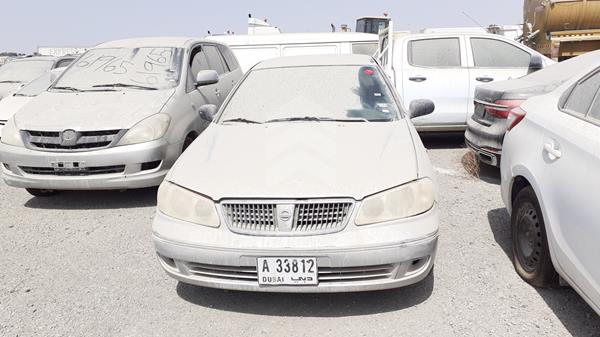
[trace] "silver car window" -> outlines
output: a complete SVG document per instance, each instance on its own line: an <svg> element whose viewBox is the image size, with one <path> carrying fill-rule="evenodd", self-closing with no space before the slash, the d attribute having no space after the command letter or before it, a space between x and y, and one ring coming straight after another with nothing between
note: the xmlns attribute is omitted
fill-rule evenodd
<svg viewBox="0 0 600 337"><path fill-rule="evenodd" d="M391 91L376 67L372 66L305 66L254 70L249 73L224 109L220 121L236 119L244 119L262 123L273 120L305 117L342 120L369 121L388 121L397 119L399 111Z"/></svg>
<svg viewBox="0 0 600 337"><path fill-rule="evenodd" d="M600 71L589 77L588 77L579 83L573 90L569 96L563 108L569 112L582 115L586 115L600 87Z"/></svg>

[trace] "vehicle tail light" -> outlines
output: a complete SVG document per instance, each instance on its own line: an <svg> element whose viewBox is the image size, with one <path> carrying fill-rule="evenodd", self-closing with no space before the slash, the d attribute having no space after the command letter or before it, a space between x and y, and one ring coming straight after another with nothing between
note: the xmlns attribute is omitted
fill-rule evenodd
<svg viewBox="0 0 600 337"><path fill-rule="evenodd" d="M508 116L507 121L507 131L511 131L514 127L522 121L526 114L526 112L522 109L520 107L516 107L511 110Z"/></svg>
<svg viewBox="0 0 600 337"><path fill-rule="evenodd" d="M501 119L507 119L511 110L514 108L519 106L524 101L520 100L497 100L494 106L485 106L486 113Z"/></svg>

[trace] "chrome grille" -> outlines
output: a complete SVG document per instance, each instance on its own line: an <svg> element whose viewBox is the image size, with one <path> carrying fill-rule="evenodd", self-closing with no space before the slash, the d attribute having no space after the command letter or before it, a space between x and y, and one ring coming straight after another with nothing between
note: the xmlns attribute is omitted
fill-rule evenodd
<svg viewBox="0 0 600 337"><path fill-rule="evenodd" d="M387 264L381 265L350 267L318 267L318 278L319 284L329 284L381 280L393 278L397 270L398 264ZM184 262L190 274L200 277L220 280L237 281L258 282L258 275L256 267L252 266L225 266L188 262Z"/></svg>
<svg viewBox="0 0 600 337"><path fill-rule="evenodd" d="M91 167L78 168L76 169L63 168L45 167L25 167L23 166L19 167L22 171L28 174L37 175L44 175L67 176L86 176L93 175L108 174L121 173L125 171L125 165L117 165L113 166Z"/></svg>
<svg viewBox="0 0 600 337"><path fill-rule="evenodd" d="M353 202L346 200L324 201L266 201L248 202L226 201L222 203L223 214L230 229L235 232L243 234L270 235L306 235L332 233L344 228L351 213Z"/></svg>
<svg viewBox="0 0 600 337"><path fill-rule="evenodd" d="M29 147L49 151L71 151L96 149L100 149L108 147L118 140L125 130L113 130L87 131L75 132L76 138L68 142L63 139L63 132L53 131L41 131L25 130L23 132L24 138Z"/></svg>

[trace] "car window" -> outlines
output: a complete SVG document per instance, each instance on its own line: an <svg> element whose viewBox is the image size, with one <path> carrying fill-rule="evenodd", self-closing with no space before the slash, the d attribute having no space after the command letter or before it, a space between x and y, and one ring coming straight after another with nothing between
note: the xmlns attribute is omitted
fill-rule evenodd
<svg viewBox="0 0 600 337"><path fill-rule="evenodd" d="M51 69L54 61L50 60L19 60L10 62L0 67L0 83L5 82L26 83L40 76Z"/></svg>
<svg viewBox="0 0 600 337"><path fill-rule="evenodd" d="M569 112L584 115L586 115L600 87L600 71L589 77L588 77L579 83L577 85L570 94L563 108Z"/></svg>
<svg viewBox="0 0 600 337"><path fill-rule="evenodd" d="M471 38L471 43L475 67L511 68L528 68L531 60L531 54L509 43L493 39L483 38Z"/></svg>
<svg viewBox="0 0 600 337"><path fill-rule="evenodd" d="M221 122L234 119L246 119L261 123L269 121L294 118L331 119L346 121L362 121L366 120L383 122L397 119L399 110L389 86L375 66L353 66L308 66L260 69L251 71L231 98L224 110L220 119Z"/></svg>
<svg viewBox="0 0 600 337"><path fill-rule="evenodd" d="M435 67L457 67L461 65L460 48L460 43L458 38L442 38L438 39L433 39L415 40L409 42L409 63L414 66Z"/></svg>
<svg viewBox="0 0 600 337"><path fill-rule="evenodd" d="M355 54L362 54L371 56L375 54L375 53L378 49L378 44L377 42L374 42L370 43L353 43L352 46L352 53Z"/></svg>
<svg viewBox="0 0 600 337"><path fill-rule="evenodd" d="M203 48L198 48L194 50L193 49L190 64L190 68L194 79L198 73L203 70L207 70L211 69L208 62L206 55Z"/></svg>
<svg viewBox="0 0 600 337"><path fill-rule="evenodd" d="M209 45L205 45L203 48L207 58L209 67L214 70L220 75L227 72L221 56L219 52L215 46Z"/></svg>
<svg viewBox="0 0 600 337"><path fill-rule="evenodd" d="M222 55L225 60L227 66L230 72L238 69L239 68L239 64L236 58L230 48L227 47L219 44L218 48Z"/></svg>
<svg viewBox="0 0 600 337"><path fill-rule="evenodd" d="M600 90L599 90L596 95L594 102L591 107L588 114L588 117L593 119L597 122L600 122Z"/></svg>
<svg viewBox="0 0 600 337"><path fill-rule="evenodd" d="M75 59L64 59L59 61L58 61L55 66L55 68L58 68L65 67L71 64L74 60Z"/></svg>

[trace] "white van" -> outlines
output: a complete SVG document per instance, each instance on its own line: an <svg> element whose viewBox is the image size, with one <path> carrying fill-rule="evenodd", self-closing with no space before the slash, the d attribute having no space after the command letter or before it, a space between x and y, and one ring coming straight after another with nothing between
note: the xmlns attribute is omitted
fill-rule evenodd
<svg viewBox="0 0 600 337"><path fill-rule="evenodd" d="M458 32L423 34L410 34L393 32L393 22L388 28L380 33L380 45L377 58L392 80L403 102L410 102L415 99L422 98L431 99L435 104L435 112L412 120L419 131L465 131L467 119L474 113L474 89L481 84L521 77L533 71L538 70L555 62L522 44L499 35L474 32Z"/></svg>
<svg viewBox="0 0 600 337"><path fill-rule="evenodd" d="M245 72L259 62L265 60L283 56L334 54L363 54L371 56L377 52L378 46L378 35L374 34L345 32L334 32L330 33L291 33L256 35L221 35L207 36L206 39L226 43L232 50L240 63L241 69Z"/></svg>

